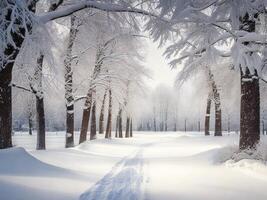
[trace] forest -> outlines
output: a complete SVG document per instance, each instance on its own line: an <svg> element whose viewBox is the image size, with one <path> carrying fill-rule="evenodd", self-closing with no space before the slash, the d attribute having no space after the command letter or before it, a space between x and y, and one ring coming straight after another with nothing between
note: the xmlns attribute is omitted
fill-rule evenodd
<svg viewBox="0 0 267 200"><path fill-rule="evenodd" d="M267 92L267 0L262 0L0 0L0 199L8 200L41 199L47 200L58 199L102 200L177 199L189 200L200 199L259 199L266 199L265 184L267 180L267 103L265 99Z"/></svg>

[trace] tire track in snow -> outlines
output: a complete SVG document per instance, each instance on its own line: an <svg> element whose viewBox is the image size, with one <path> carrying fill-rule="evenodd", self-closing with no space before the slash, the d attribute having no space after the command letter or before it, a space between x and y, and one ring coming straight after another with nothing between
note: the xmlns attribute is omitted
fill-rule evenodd
<svg viewBox="0 0 267 200"><path fill-rule="evenodd" d="M138 200L143 199L143 187L142 189L143 181L143 147L150 145L146 144L142 145L140 150L132 156L127 157L123 159L114 166L110 172L106 175L98 182L91 188L80 196L80 200Z"/></svg>

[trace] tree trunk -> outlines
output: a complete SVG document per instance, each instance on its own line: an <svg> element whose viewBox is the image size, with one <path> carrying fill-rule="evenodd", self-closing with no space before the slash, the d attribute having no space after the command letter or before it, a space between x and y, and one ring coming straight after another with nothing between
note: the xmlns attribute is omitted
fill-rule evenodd
<svg viewBox="0 0 267 200"><path fill-rule="evenodd" d="M36 149L39 150L45 150L46 146L45 141L45 120L44 107L44 103L43 98L39 98L37 95L36 100L36 105L37 127L37 144Z"/></svg>
<svg viewBox="0 0 267 200"><path fill-rule="evenodd" d="M210 94L207 99L206 115L205 118L205 134L206 136L210 135L209 131L210 125L210 115L211 103Z"/></svg>
<svg viewBox="0 0 267 200"><path fill-rule="evenodd" d="M41 53L37 60L37 67L34 76L35 81L37 81L37 91L31 84L32 91L35 93L36 97L36 109L37 129L37 144L36 149L39 150L43 150L46 148L45 139L45 119L44 104L44 100L42 88L42 75L43 63L44 55L42 54Z"/></svg>
<svg viewBox="0 0 267 200"><path fill-rule="evenodd" d="M110 88L109 90L109 101L108 114L107 125L106 129L105 138L111 138L112 122L112 93Z"/></svg>
<svg viewBox="0 0 267 200"><path fill-rule="evenodd" d="M220 96L218 92L216 92L215 95L215 131L214 135L217 136L222 136L222 123L221 108Z"/></svg>
<svg viewBox="0 0 267 200"><path fill-rule="evenodd" d="M22 16L14 16L15 20L11 20L12 15L13 11L12 12L12 7L8 7L7 3L13 4L15 2L7 2L2 4L3 8L7 8L5 13L3 14L4 20L4 27L12 26L11 23L15 22L15 28L11 34L12 40L15 42L16 48L15 48L10 44L7 45L3 51L5 54L0 56L1 63L0 64L0 149L12 147L12 88L11 84L12 78L12 71L15 61L25 37L25 30L24 26L23 21L18 19ZM34 13L35 12L35 8L37 1L32 1L29 5L28 9ZM32 27L28 25L28 31L30 32ZM8 60L3 59L8 57Z"/></svg>
<svg viewBox="0 0 267 200"><path fill-rule="evenodd" d="M126 138L130 137L130 132L129 134L130 130L130 117L127 117L126 122L126 129L125 136Z"/></svg>
<svg viewBox="0 0 267 200"><path fill-rule="evenodd" d="M93 90L89 89L85 103L83 111L82 123L81 128L79 143L80 144L85 141L86 141L87 137L88 126L89 124L90 115L92 100L92 91Z"/></svg>
<svg viewBox="0 0 267 200"><path fill-rule="evenodd" d="M12 89L11 85L12 75L12 70L13 64L9 65L5 68L0 71L0 149L11 147L12 147L12 97L12 93L11 89Z"/></svg>
<svg viewBox="0 0 267 200"><path fill-rule="evenodd" d="M221 108L220 95L217 89L217 87L213 79L213 94L215 106L215 131L214 136L222 136L222 125Z"/></svg>
<svg viewBox="0 0 267 200"><path fill-rule="evenodd" d="M156 121L155 116L153 120L154 129L155 133L157 130Z"/></svg>
<svg viewBox="0 0 267 200"><path fill-rule="evenodd" d="M260 139L260 96L259 79L258 74L256 70L252 74L248 68L246 68L244 73L241 68L241 98L240 121L240 137L239 146L240 150L249 149L255 149ZM256 27L255 17L257 18L257 14L253 16L255 18L251 18L247 12L240 20L240 29L249 32L255 32ZM253 52L246 52L247 56L253 55ZM243 45L248 45L250 42L244 42Z"/></svg>
<svg viewBox="0 0 267 200"><path fill-rule="evenodd" d="M97 50L96 57L96 61L92 77L91 76L91 81L87 95L87 96L84 107L82 121L79 144L85 141L86 141L88 128L88 125L90 117L90 113L92 101L92 94L95 88L93 85L94 85L94 81L96 80L98 76L101 71L101 67L103 63L103 58L102 60L104 53L104 48L103 48L100 46L99 45Z"/></svg>
<svg viewBox="0 0 267 200"><path fill-rule="evenodd" d="M133 137L132 122L132 117L130 120L130 137Z"/></svg>
<svg viewBox="0 0 267 200"><path fill-rule="evenodd" d="M96 139L96 103L97 102L93 101L92 110L91 123L90 136L90 140L92 140Z"/></svg>
<svg viewBox="0 0 267 200"><path fill-rule="evenodd" d="M122 110L120 107L119 114L119 122L118 126L119 130L119 138L123 138L122 127Z"/></svg>
<svg viewBox="0 0 267 200"><path fill-rule="evenodd" d="M30 113L28 117L29 131L29 135L32 135L32 131L33 123L32 118L32 114Z"/></svg>
<svg viewBox="0 0 267 200"><path fill-rule="evenodd" d="M119 128L119 115L117 115L116 122L116 129L115 136L116 138L119 137L119 132L118 134Z"/></svg>
<svg viewBox="0 0 267 200"><path fill-rule="evenodd" d="M259 81L258 76L256 71L254 75L251 75L248 68L247 68L246 72L244 75L241 71L241 94L240 127L240 138L239 147L241 150L248 149L255 149L260 139L260 98Z"/></svg>
<svg viewBox="0 0 267 200"><path fill-rule="evenodd" d="M71 17L71 25L70 29L69 38L67 49L66 57L64 61L65 69L65 90L66 110L66 141L65 146L66 148L73 147L74 145L74 107L73 86L73 82L72 57L72 50L74 43L78 30L75 26L76 17L73 14Z"/></svg>
<svg viewBox="0 0 267 200"><path fill-rule="evenodd" d="M107 91L106 93L106 90L103 98L100 114L99 121L99 134L103 134L104 132L104 116L105 104ZM117 124L116 126L116 136L117 134Z"/></svg>

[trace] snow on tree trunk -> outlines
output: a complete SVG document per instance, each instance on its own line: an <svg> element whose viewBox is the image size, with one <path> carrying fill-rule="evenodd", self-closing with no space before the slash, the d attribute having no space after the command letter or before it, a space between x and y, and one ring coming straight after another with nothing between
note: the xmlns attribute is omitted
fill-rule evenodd
<svg viewBox="0 0 267 200"><path fill-rule="evenodd" d="M79 143L81 143L85 141L87 136L88 127L90 116L90 112L92 104L93 90L95 93L95 82L98 76L101 71L101 67L103 63L103 59L102 58L103 54L103 50L104 50L100 44L99 44L96 55L96 61L92 77L91 76L91 81L87 95L84 107L82 121L82 125L80 135L80 139Z"/></svg>
<svg viewBox="0 0 267 200"><path fill-rule="evenodd" d="M218 92L216 92L215 95L215 131L214 136L222 136L222 123L221 108L220 96Z"/></svg>
<svg viewBox="0 0 267 200"><path fill-rule="evenodd" d="M260 139L260 98L259 79L258 74L255 69L253 74L248 67L244 70L241 69L241 97L240 120L240 136L239 147L241 150L248 149L255 149ZM245 14L240 20L241 26L240 24L240 29L249 32L255 32L256 26L255 19L250 17L249 14ZM247 55L253 56L253 52L246 52ZM249 45L249 42L244 42L243 45Z"/></svg>
<svg viewBox="0 0 267 200"><path fill-rule="evenodd" d="M206 113L205 118L205 134L206 136L210 135L209 129L210 127L210 115L211 103L210 94L207 99Z"/></svg>
<svg viewBox="0 0 267 200"><path fill-rule="evenodd" d="M86 141L87 137L88 126L89 124L90 115L92 99L92 91L90 88L89 91L88 91L84 107L83 111L82 122L80 135L79 144L85 141Z"/></svg>
<svg viewBox="0 0 267 200"><path fill-rule="evenodd" d="M116 139L119 135L118 130L119 132L119 116L117 114L116 120L116 124L115 135Z"/></svg>
<svg viewBox="0 0 267 200"><path fill-rule="evenodd" d="M43 150L46 148L45 141L45 118L44 105L44 101L42 87L42 76L43 62L44 56L42 53L37 59L37 67L35 71L34 78L35 81L37 81L37 88L32 88L35 93L36 97L36 111L37 131L37 144L36 149L39 150Z"/></svg>
<svg viewBox="0 0 267 200"><path fill-rule="evenodd" d="M94 99L92 107L91 124L90 135L90 140L92 140L96 139L96 102Z"/></svg>
<svg viewBox="0 0 267 200"><path fill-rule="evenodd" d="M11 100L12 95L11 91L12 87L11 88L12 71L13 63L11 64L10 62L9 66L6 66L6 68L1 70L0 73L0 147L1 149L11 147L12 145L12 136L11 138L12 132L12 98Z"/></svg>
<svg viewBox="0 0 267 200"><path fill-rule="evenodd" d="M112 122L112 92L110 88L109 90L109 101L108 114L107 125L106 129L105 138L111 138Z"/></svg>
<svg viewBox="0 0 267 200"><path fill-rule="evenodd" d="M64 61L65 69L65 91L66 111L66 141L65 146L66 148L75 146L74 145L74 106L73 85L73 80L72 59L72 50L74 43L78 30L75 26L76 17L73 14L71 17L71 24L68 43L66 57Z"/></svg>
<svg viewBox="0 0 267 200"><path fill-rule="evenodd" d="M250 148L254 149L258 143L260 139L260 101L259 80L256 71L254 75L251 75L248 69L247 69L246 73L241 73L241 106L240 115L240 138L239 147L241 150L246 149L250 149Z"/></svg>
<svg viewBox="0 0 267 200"><path fill-rule="evenodd" d="M14 1L4 1L0 3L0 8L3 12L3 14L1 24L5 26L2 27L6 27L12 28L12 33L7 33L11 29L5 29L7 35L4 34L1 38L5 37L9 34L10 38L9 39L13 42L7 42L6 46L1 46L3 54L0 57L1 62L0 67L0 149L11 147L12 145L12 88L11 84L12 78L12 71L15 61L25 37L25 28L23 22L19 20L20 16L18 15L14 15L13 12L16 12L18 8ZM29 6L29 11L34 11L36 2L34 0ZM29 24L27 27L29 33L31 31L31 27ZM25 11L25 8L21 8L22 12Z"/></svg>
<svg viewBox="0 0 267 200"><path fill-rule="evenodd" d="M104 118L105 104L107 92L105 90L105 93L103 99L100 113L99 120L99 134L103 134L104 132ZM117 124L116 126L116 136L117 134Z"/></svg>
<svg viewBox="0 0 267 200"><path fill-rule="evenodd" d="M130 117L127 117L126 122L126 129L125 136L126 138L130 137Z"/></svg>
<svg viewBox="0 0 267 200"><path fill-rule="evenodd" d="M209 80L211 87L211 92L209 96L213 101L215 105L215 129L214 136L222 136L222 124L221 109L221 105L220 96L216 83L214 79L214 75L212 73L210 69L209 70ZM209 128L208 125L210 124L207 124L208 131L207 133L209 132ZM207 108L208 110L208 103L210 102L207 102ZM210 108L209 109L209 116L210 114ZM209 120L210 120L210 117L206 119ZM208 120L207 123L209 123ZM210 107L210 104L209 106ZM206 134L206 131L205 132Z"/></svg>

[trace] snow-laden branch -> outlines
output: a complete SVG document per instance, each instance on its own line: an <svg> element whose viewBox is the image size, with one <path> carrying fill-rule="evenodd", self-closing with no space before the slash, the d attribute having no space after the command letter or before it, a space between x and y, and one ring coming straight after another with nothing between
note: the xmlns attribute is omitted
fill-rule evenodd
<svg viewBox="0 0 267 200"><path fill-rule="evenodd" d="M135 13L144 15L157 17L157 15L141 9L129 7L126 7L122 5L111 3L100 3L95 1L91 1L87 1L79 2L72 5L67 6L66 8L62 8L57 10L39 15L39 20L44 23L46 23L52 20L68 16L78 11L82 10L86 8L92 8L104 11L111 12L124 12Z"/></svg>

